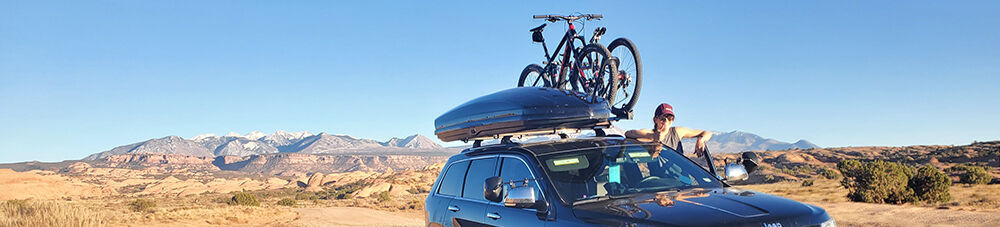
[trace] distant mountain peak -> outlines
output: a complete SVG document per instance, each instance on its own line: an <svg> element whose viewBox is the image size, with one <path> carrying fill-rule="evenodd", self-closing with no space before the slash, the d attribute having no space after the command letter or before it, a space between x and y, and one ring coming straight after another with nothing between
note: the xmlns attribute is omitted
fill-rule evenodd
<svg viewBox="0 0 1000 227"><path fill-rule="evenodd" d="M444 148L432 140L419 134L415 134L402 139L394 137L387 141L380 143L384 146L393 147L409 148L426 149L431 149Z"/></svg>
<svg viewBox="0 0 1000 227"><path fill-rule="evenodd" d="M196 136L191 138L191 140L199 140L209 138L218 137L217 135L210 133L208 134L204 134L198 135Z"/></svg>
<svg viewBox="0 0 1000 227"><path fill-rule="evenodd" d="M270 135L255 131L242 135L235 132L230 132L221 137L214 134L203 134L187 139L176 136L169 136L117 147L110 150L88 156L86 160L92 160L118 154L180 154L204 157L221 156L243 156L283 152L315 153L370 152L405 149L423 150L446 149L429 138L416 134L400 139L395 137L386 142L381 142L371 139L355 137L343 134L331 134L323 132L315 135L307 131L299 132L289 132L278 130Z"/></svg>
<svg viewBox="0 0 1000 227"><path fill-rule="evenodd" d="M245 135L244 137L250 139L254 140L258 140L268 135L259 131L254 131Z"/></svg>

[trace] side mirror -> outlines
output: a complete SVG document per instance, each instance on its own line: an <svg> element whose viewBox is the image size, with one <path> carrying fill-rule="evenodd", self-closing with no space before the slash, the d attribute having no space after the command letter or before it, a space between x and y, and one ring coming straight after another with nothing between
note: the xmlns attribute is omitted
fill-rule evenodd
<svg viewBox="0 0 1000 227"><path fill-rule="evenodd" d="M740 164L742 164L748 174L754 171L755 171L759 164L759 157L756 153L748 151L749 152L744 152L741 154L741 158L739 160Z"/></svg>
<svg viewBox="0 0 1000 227"><path fill-rule="evenodd" d="M521 208L535 208L539 202L535 196L535 188L531 186L525 186L513 187L507 192L506 199L504 202L504 206L508 207Z"/></svg>
<svg viewBox="0 0 1000 227"><path fill-rule="evenodd" d="M740 181L748 179L748 173L744 166L740 164L734 163L730 163L725 165L724 169L725 175L725 180L730 181Z"/></svg>
<svg viewBox="0 0 1000 227"><path fill-rule="evenodd" d="M532 40L535 42L544 42L544 38L541 32L540 31L536 31L532 33Z"/></svg>
<svg viewBox="0 0 1000 227"><path fill-rule="evenodd" d="M502 199L502 184L503 182L501 177L496 176L485 179L484 187L484 197L488 200L494 202L500 202Z"/></svg>

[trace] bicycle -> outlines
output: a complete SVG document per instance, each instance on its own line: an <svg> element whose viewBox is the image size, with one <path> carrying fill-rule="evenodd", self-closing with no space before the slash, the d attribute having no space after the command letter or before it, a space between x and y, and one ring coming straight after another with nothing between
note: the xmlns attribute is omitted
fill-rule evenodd
<svg viewBox="0 0 1000 227"><path fill-rule="evenodd" d="M568 86L573 90L582 92L589 95L602 97L608 100L614 100L617 79L611 79L616 77L618 70L615 64L610 61L611 52L604 46L594 42L588 44L583 41L583 37L577 33L573 22L580 19L590 20L603 18L600 14L582 14L575 16L547 15L534 15L534 19L544 19L551 23L562 21L566 21L569 27L554 51L550 55L542 33L547 24L543 24L530 30L533 41L542 43L544 53L547 60L544 67L536 64L530 64L522 71L518 83L518 87L529 86L537 86L564 89ZM577 40L582 44L582 48L575 48ZM562 54L562 60L555 59Z"/></svg>
<svg viewBox="0 0 1000 227"><path fill-rule="evenodd" d="M610 78L616 80L608 83L611 84L616 84L612 90L615 94L609 96L608 100L613 114L623 119L632 119L632 110L638 98L639 93L641 89L642 77L642 68L641 59L637 51L635 45L631 40L622 37L612 41L608 48L611 53L611 59L618 70L617 76ZM598 43L607 30L604 26L596 28L592 37L589 43Z"/></svg>

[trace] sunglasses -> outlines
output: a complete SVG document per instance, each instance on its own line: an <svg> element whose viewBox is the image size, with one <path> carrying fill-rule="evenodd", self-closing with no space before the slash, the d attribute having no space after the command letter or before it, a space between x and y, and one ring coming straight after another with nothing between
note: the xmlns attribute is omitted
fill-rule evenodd
<svg viewBox="0 0 1000 227"><path fill-rule="evenodd" d="M662 116L658 116L657 119L660 120L668 120L673 121L674 119L674 115L664 115Z"/></svg>

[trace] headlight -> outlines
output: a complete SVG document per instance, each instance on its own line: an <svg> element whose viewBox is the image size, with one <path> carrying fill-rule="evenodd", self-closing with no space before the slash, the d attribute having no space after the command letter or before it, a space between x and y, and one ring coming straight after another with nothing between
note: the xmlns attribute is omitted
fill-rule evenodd
<svg viewBox="0 0 1000 227"><path fill-rule="evenodd" d="M820 225L820 227L836 227L835 219L831 218L826 221L822 222Z"/></svg>

